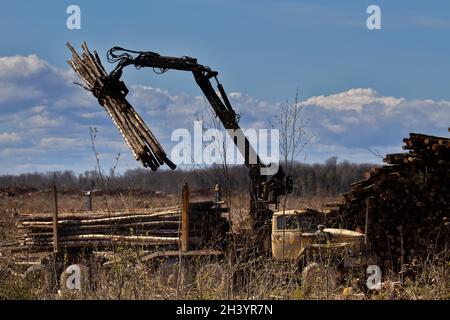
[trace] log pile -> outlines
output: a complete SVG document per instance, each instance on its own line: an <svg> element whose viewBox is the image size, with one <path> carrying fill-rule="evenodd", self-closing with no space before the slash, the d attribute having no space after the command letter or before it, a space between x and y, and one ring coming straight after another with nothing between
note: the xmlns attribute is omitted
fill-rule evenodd
<svg viewBox="0 0 450 320"><path fill-rule="evenodd" d="M342 200L335 204L336 208L332 209L328 214L334 226L367 232L368 238L374 251L384 265L399 269L402 264L413 263L448 246L448 222L450 207L450 139L448 138L411 133L409 137L404 139L403 149L409 152L403 153L386 155L384 159L386 165L374 168L367 175L367 179L353 183L349 192L344 194Z"/></svg>
<svg viewBox="0 0 450 320"><path fill-rule="evenodd" d="M128 92L128 90L123 82L113 77L109 77L107 73L102 65L97 53L92 54L84 42L82 46L83 51L81 57L69 43L67 45L72 54L72 59L67 62L75 72L84 82L83 88L92 92L107 112L120 132L133 154L136 160L141 161L144 166L155 170L162 165L166 164L173 170L176 166L168 159L164 150L144 121L125 98Z"/></svg>
<svg viewBox="0 0 450 320"><path fill-rule="evenodd" d="M158 209L146 209L116 212L103 212L63 214L58 217L58 242L62 251L90 250L100 251L113 249L118 246L127 247L158 248L166 250L176 250L180 244L181 226L181 206L175 206ZM214 202L210 201L190 203L189 208L189 235L192 248L198 248L225 237L228 227L226 219L222 217L223 208L218 208ZM33 214L17 216L18 227L25 230L21 244L22 250L37 252L44 251L49 251L53 249L52 215L42 214Z"/></svg>

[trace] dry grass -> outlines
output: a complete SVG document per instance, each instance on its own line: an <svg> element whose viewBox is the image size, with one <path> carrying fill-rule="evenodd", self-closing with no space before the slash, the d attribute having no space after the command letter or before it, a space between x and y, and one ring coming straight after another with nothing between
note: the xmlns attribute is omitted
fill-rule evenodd
<svg viewBox="0 0 450 320"><path fill-rule="evenodd" d="M146 195L146 194L135 195L131 192L125 192L114 195L93 195L93 210L107 210L108 206L112 210L147 208L175 205L178 201L178 197L173 195L161 196ZM40 213L49 213L53 212L53 200L52 193L50 191L35 192L13 197L6 197L0 198L0 212L10 211L15 210L21 213L27 214ZM84 195L79 191L74 193L58 193L58 207L61 212L79 212L85 210Z"/></svg>
<svg viewBox="0 0 450 320"><path fill-rule="evenodd" d="M82 290L69 292L64 290L58 294L48 288L45 278L37 274L25 275L26 268L14 263L25 258L18 255L0 256L0 299L450 299L449 265L433 257L422 262L419 273L413 277L405 277L400 285L400 276L392 274L383 275L384 286L382 290L365 294L361 285L360 274L356 274L334 288L321 281L307 289L302 281L302 275L298 265L288 265L260 256L251 256L241 261L238 253L236 263L227 260L215 261L196 259L182 262L181 267L178 263L164 262L165 268L156 269L138 259L129 257L136 255L136 251L122 246L114 253L115 261L107 266L103 265L104 260L80 258L79 262L89 269L82 275L87 280ZM16 231L12 216L13 212L28 213L43 213L52 211L52 199L50 193L33 193L15 197L0 198L0 243L13 240ZM143 195L123 194L119 195L94 197L94 209L106 209L107 206L113 210L168 206L178 203L178 196L156 197ZM234 228L241 228L245 226L249 198L245 195L235 195L231 205ZM69 212L84 210L84 201L81 194L60 194L59 199L59 210ZM288 203L289 208L309 207L320 208L322 204L334 200L319 197L308 199L291 199ZM332 264L319 273L320 279L326 279L334 271ZM69 261L63 261L66 267Z"/></svg>

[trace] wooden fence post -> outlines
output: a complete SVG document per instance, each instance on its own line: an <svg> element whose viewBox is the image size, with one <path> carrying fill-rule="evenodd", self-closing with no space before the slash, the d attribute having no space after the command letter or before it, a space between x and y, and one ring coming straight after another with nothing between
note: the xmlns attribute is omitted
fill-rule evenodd
<svg viewBox="0 0 450 320"><path fill-rule="evenodd" d="M221 189L219 184L216 184L214 189L215 193L215 199L216 205L219 205L221 201Z"/></svg>
<svg viewBox="0 0 450 320"><path fill-rule="evenodd" d="M91 212L92 212L92 192L91 190L85 193L85 207L86 211Z"/></svg>
<svg viewBox="0 0 450 320"><path fill-rule="evenodd" d="M54 253L59 253L59 248L58 229L58 205L57 190L56 186L53 186L53 200L54 204L53 219L53 249Z"/></svg>
<svg viewBox="0 0 450 320"><path fill-rule="evenodd" d="M189 190L188 185L186 182L183 186L182 191L182 219L181 224L182 222L181 229L181 251L185 252L189 250Z"/></svg>
<svg viewBox="0 0 450 320"><path fill-rule="evenodd" d="M365 237L364 240L364 244L367 245L368 241L368 229L369 219L369 215L371 208L371 200L369 196L367 199L366 197L366 203L365 220L365 224L364 233Z"/></svg>

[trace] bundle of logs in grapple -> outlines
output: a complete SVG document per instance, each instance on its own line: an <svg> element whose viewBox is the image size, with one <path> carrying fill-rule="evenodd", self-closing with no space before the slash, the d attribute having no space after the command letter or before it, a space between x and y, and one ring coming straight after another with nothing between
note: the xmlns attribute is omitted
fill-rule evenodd
<svg viewBox="0 0 450 320"><path fill-rule="evenodd" d="M181 210L179 206L156 209L144 209L116 212L93 212L62 214L58 217L58 243L61 251L86 249L101 250L109 250L115 247L133 247L175 249L179 248L181 232ZM228 229L227 221L221 214L227 208L221 208L211 201L191 203L189 207L189 242L193 248L200 247L207 245L212 246L223 240ZM45 251L52 250L54 236L52 214L31 214L29 215L19 215L17 219L19 227L25 230L21 245L15 248L30 251Z"/></svg>
<svg viewBox="0 0 450 320"><path fill-rule="evenodd" d="M155 170L161 165L166 164L173 169L176 167L168 158L164 150L153 134L139 115L125 98L128 92L127 88L123 82L113 77L109 77L107 73L102 65L97 53L91 54L85 42L82 46L83 52L81 58L70 44L66 44L72 53L72 59L67 62L83 81L82 87L92 92L107 112L119 130L134 156L136 160L141 161L144 166Z"/></svg>
<svg viewBox="0 0 450 320"><path fill-rule="evenodd" d="M448 242L450 207L450 138L411 133L409 137L404 139L403 149L410 151L406 153L388 154L384 159L386 165L372 169L367 175L367 179L353 183L350 192L343 194L343 199L335 209L329 212L334 225L364 232L367 231L367 235L374 252L385 266L392 266L397 269L404 264L411 264L432 256L437 257L439 253L445 252Z"/></svg>

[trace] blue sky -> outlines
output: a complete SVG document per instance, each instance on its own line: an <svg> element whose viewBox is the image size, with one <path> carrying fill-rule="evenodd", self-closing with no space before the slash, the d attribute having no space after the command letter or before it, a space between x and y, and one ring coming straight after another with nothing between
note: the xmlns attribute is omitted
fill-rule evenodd
<svg viewBox="0 0 450 320"><path fill-rule="evenodd" d="M84 40L103 57L108 48L117 45L133 49L154 51L167 55L190 55L219 71L222 82L229 92L241 93L233 98L237 111L243 113L243 124L263 126L275 115L279 102L293 97L296 87L300 86L302 100L308 102L307 113L315 140L308 150L308 161L322 161L333 154L354 161L379 161L368 149L376 149L381 152L400 151L401 139L411 131L445 135L450 124L450 3L446 1L224 1L41 1L32 3L20 0L2 3L0 14L0 68L0 147L0 173L58 169L86 170L95 166L87 142L89 125L98 127L106 166L114 153L123 152L122 169L136 167L120 137L102 109L85 93L71 85L72 79L65 62L70 57L64 43L70 41L77 47ZM178 96L176 106L184 116L183 123L170 119L171 125L182 126L191 118L195 118L205 106L197 104L195 97L201 94L189 74L171 72L163 76L156 76L149 70L130 70L125 73L125 81L132 91L130 97L162 141L170 150L169 127L162 124L168 115L177 115L173 101ZM382 13L382 30L369 31L366 27L366 9L369 4L379 5ZM80 5L82 14L82 30L66 29L66 7L71 4Z"/></svg>

